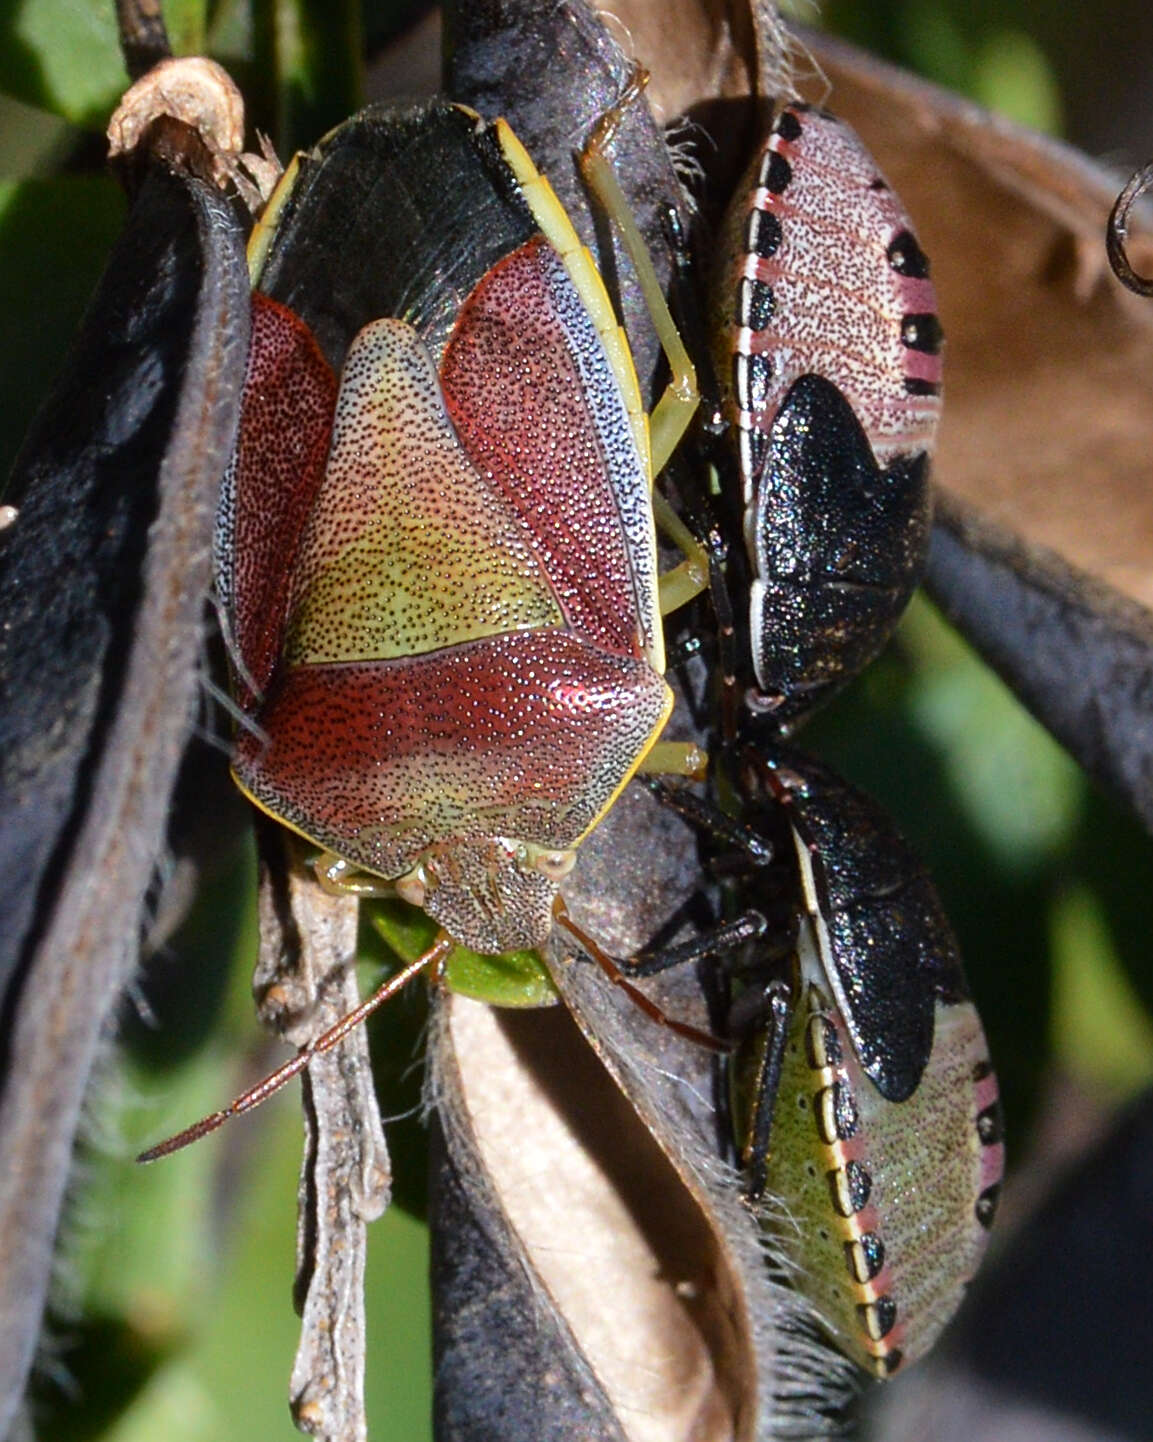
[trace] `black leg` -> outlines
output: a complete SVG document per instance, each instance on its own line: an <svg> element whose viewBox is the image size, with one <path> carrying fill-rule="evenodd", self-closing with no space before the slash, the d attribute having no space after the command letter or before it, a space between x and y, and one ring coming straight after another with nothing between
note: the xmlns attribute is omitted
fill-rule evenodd
<svg viewBox="0 0 1153 1442"><path fill-rule="evenodd" d="M788 985L782 981L772 981L765 986L759 997L763 1036L759 1042L759 1055L753 1083L754 1097L747 1137L740 1148L746 1171L746 1195L753 1201L760 1199L766 1188L773 1116L777 1101L792 1007Z"/></svg>
<svg viewBox="0 0 1153 1442"><path fill-rule="evenodd" d="M643 782L660 802L673 810L696 829L711 838L739 851L746 862L756 867L764 867L772 862L776 853L773 844L756 830L733 819L718 806L684 787L673 786L653 778L642 778Z"/></svg>
<svg viewBox="0 0 1153 1442"><path fill-rule="evenodd" d="M716 960L765 935L768 923L758 911L750 911L734 920L720 924L696 936L661 947L651 953L641 953L626 961L618 960L617 964L622 972L631 979L653 976L675 967L706 960Z"/></svg>

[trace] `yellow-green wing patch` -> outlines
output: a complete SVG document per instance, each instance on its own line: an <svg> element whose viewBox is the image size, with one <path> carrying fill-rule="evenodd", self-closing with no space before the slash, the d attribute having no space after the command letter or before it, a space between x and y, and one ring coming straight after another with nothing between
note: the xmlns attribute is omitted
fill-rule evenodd
<svg viewBox="0 0 1153 1442"><path fill-rule="evenodd" d="M295 566L286 651L289 664L387 659L419 655L487 636L564 624L560 608L515 516L464 454L444 409L438 378L427 350L414 331L403 322L387 319L371 323L355 338L344 367L326 473Z"/></svg>

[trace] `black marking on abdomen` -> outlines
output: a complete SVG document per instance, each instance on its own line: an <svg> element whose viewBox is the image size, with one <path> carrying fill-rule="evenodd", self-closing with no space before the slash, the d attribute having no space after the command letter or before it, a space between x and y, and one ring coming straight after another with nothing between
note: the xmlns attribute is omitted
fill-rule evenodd
<svg viewBox="0 0 1153 1442"><path fill-rule="evenodd" d="M874 1341L880 1341L892 1331L897 1322L897 1304L890 1296L882 1296L872 1303L864 1304L858 1308L866 1334Z"/></svg>
<svg viewBox="0 0 1153 1442"><path fill-rule="evenodd" d="M899 1349L893 1349L876 1359L878 1375L885 1377L892 1376L898 1369L903 1361L903 1352Z"/></svg>
<svg viewBox="0 0 1153 1442"><path fill-rule="evenodd" d="M943 331L937 316L932 313L908 313L903 316L901 324L901 341L906 347L926 354L935 355L939 353L943 340Z"/></svg>
<svg viewBox="0 0 1153 1442"><path fill-rule="evenodd" d="M999 1201L1002 1184L998 1182L988 1188L979 1196L975 1205L975 1211L976 1219L983 1228L988 1229L992 1226Z"/></svg>
<svg viewBox="0 0 1153 1442"><path fill-rule="evenodd" d="M754 209L751 213L749 222L747 243L749 252L765 260L773 258L779 249L782 238L782 228L779 218L773 213Z"/></svg>
<svg viewBox="0 0 1153 1442"><path fill-rule="evenodd" d="M827 1173L834 1207L838 1215L847 1218L860 1212L868 1202L872 1187L872 1178L866 1168L856 1161L850 1160L843 1169L835 1169Z"/></svg>
<svg viewBox="0 0 1153 1442"><path fill-rule="evenodd" d="M768 150L761 168L760 183L769 193L780 196L786 190L792 179L792 167L784 155L774 150Z"/></svg>
<svg viewBox="0 0 1153 1442"><path fill-rule="evenodd" d="M774 313L775 303L773 288L764 281L746 278L741 281L738 292L737 323L755 332L765 330Z"/></svg>
<svg viewBox="0 0 1153 1442"><path fill-rule="evenodd" d="M995 1102L977 1115L977 1131L979 1139L983 1145L994 1145L1004 1140L1002 1111L999 1103Z"/></svg>
<svg viewBox="0 0 1153 1442"><path fill-rule="evenodd" d="M794 109L783 110L772 129L783 141L791 143L799 140L802 130L801 126Z"/></svg>
<svg viewBox="0 0 1153 1442"><path fill-rule="evenodd" d="M887 248L888 261L893 270L904 277L914 279L927 279L929 275L929 261L911 231L903 230L896 235Z"/></svg>
<svg viewBox="0 0 1153 1442"><path fill-rule="evenodd" d="M873 1232L865 1232L858 1238L845 1244L846 1264L851 1277L860 1285L868 1283L880 1273L885 1263L885 1246L880 1236Z"/></svg>
<svg viewBox="0 0 1153 1442"><path fill-rule="evenodd" d="M859 1127L859 1113L851 1088L842 1082L838 1081L818 1092L816 1114L819 1132L824 1143L830 1147L836 1142L852 1139Z"/></svg>
<svg viewBox="0 0 1153 1442"><path fill-rule="evenodd" d="M766 408L772 375L772 361L768 356L760 353L747 355L738 353L734 357L733 369L734 383L738 406L741 411L756 414Z"/></svg>
<svg viewBox="0 0 1153 1442"><path fill-rule="evenodd" d="M844 1059L839 1037L834 1026L825 1017L817 1016L810 1022L805 1034L807 1060L810 1068L815 1069L838 1066Z"/></svg>

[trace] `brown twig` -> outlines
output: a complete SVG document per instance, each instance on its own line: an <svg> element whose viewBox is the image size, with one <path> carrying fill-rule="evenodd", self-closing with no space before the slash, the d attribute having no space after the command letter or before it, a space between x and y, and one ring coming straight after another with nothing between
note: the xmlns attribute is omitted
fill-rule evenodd
<svg viewBox="0 0 1153 1442"><path fill-rule="evenodd" d="M290 1387L292 1412L299 1429L329 1442L362 1442L367 1436L363 1396L365 1356L364 1277L367 1223L382 1214L389 1202L391 1178L387 1149L372 1084L366 1034L360 1027L333 1050L314 1057L304 1075L305 1148L299 1186L296 1303L303 1322ZM326 894L303 866L284 858L285 838L279 834L266 842L260 897L261 954L253 983L263 1020L294 1045L307 1048L358 1004L355 960L357 900Z"/></svg>
<svg viewBox="0 0 1153 1442"><path fill-rule="evenodd" d="M140 78L158 62L171 57L172 50L161 10L159 0L117 0L116 7L121 47L128 73L134 81Z"/></svg>

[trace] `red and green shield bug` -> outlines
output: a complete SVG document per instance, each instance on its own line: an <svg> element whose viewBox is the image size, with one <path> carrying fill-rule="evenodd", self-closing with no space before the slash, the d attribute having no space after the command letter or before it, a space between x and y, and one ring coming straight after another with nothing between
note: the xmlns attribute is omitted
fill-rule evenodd
<svg viewBox="0 0 1153 1442"><path fill-rule="evenodd" d="M483 955L543 945L552 929L554 897L579 844L648 755L672 709L664 668L647 425L626 346L599 277L552 193L508 128L458 114L498 156L535 223L535 233L489 268L461 304L438 368L412 324L395 317L373 320L351 341L336 396L315 342L290 311L257 296L249 396L226 492L220 585L243 666L261 695L241 700L254 725L238 732L233 773L255 803L328 852L325 874L336 885L354 871L423 908L456 941ZM285 470L281 406L291 395L293 444L307 447L307 461L280 485L280 508L266 507L269 477ZM291 380L271 388L264 376L288 352ZM249 580L249 558L261 551L269 558Z"/></svg>
<svg viewBox="0 0 1153 1442"><path fill-rule="evenodd" d="M852 130L824 111L793 103L782 110L730 209L714 289L717 364L738 438L745 535L751 573L749 627L760 704L782 725L789 725L862 669L888 638L923 569L929 531L928 464L940 412L941 334L928 265L901 204Z"/></svg>
<svg viewBox="0 0 1153 1442"><path fill-rule="evenodd" d="M791 889L801 896L796 941L784 960L752 961L751 984L734 1007L754 1016L733 1064L734 1115L751 1197L772 1196L764 1218L780 1256L821 1322L845 1352L880 1378L926 1353L955 1311L979 1263L996 1208L1004 1162L998 1090L979 1018L969 995L955 940L928 874L879 806L805 754L772 746L746 749L741 761L741 785L751 825L776 826L784 852L793 854Z"/></svg>
<svg viewBox="0 0 1153 1442"><path fill-rule="evenodd" d="M627 342L597 270L556 198L508 126L459 107L365 113L288 171L251 249L256 287L247 383L235 453L221 495L216 581L233 659L240 716L232 764L236 781L257 806L319 848L318 873L330 887L398 897L424 910L441 932L418 964L442 964L454 945L484 956L543 947L563 910L558 892L580 845L640 766L695 772L702 761L696 747L656 747L674 702L665 678L661 602L694 588L690 565L658 576L652 480L695 407L695 382L683 347L673 357L675 381L653 413L652 440ZM366 193L380 211L380 187L392 187L399 223L388 244L423 246L415 262L395 258L381 278L361 258L352 277L318 289L308 227L319 204L344 243L355 242ZM630 250L641 251L602 153L612 113L583 156L584 171L611 208ZM430 194L414 189L437 172L453 183ZM661 298L653 297L666 335L674 332Z"/></svg>

